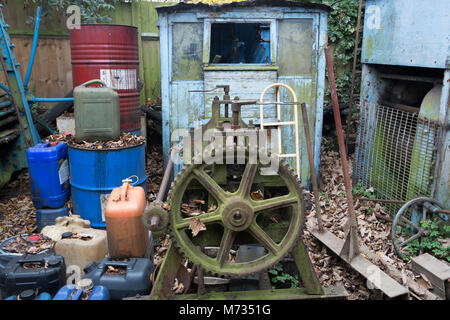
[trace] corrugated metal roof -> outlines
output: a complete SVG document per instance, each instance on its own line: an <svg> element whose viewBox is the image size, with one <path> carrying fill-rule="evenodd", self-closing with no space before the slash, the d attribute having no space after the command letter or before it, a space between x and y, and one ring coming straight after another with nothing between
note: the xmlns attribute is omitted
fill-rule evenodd
<svg viewBox="0 0 450 320"><path fill-rule="evenodd" d="M323 10L329 12L333 10L330 6L324 4L305 2L297 2L285 0L251 0L247 1L237 2L217 4L212 5L203 3L191 3L181 2L177 4L170 6L160 6L155 8L159 12L187 11L193 9L208 9L212 10L217 11L235 8L256 7L254 6L263 7L289 7L293 8L296 7L310 9L316 9Z"/></svg>

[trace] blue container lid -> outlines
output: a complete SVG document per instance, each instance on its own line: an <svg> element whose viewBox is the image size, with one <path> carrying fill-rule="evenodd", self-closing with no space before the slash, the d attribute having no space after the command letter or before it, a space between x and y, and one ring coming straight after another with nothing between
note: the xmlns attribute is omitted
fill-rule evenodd
<svg viewBox="0 0 450 320"><path fill-rule="evenodd" d="M27 149L27 157L34 159L34 157L40 155L44 154L47 156L46 157L50 156L59 155L58 154L63 157L65 157L67 153L67 147L65 142L56 142L58 143L51 142L47 142L45 143L41 143Z"/></svg>

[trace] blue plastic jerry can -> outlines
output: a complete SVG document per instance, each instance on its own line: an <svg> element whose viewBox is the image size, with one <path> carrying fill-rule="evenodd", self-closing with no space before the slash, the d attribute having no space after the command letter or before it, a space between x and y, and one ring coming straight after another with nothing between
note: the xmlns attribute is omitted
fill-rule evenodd
<svg viewBox="0 0 450 320"><path fill-rule="evenodd" d="M46 142L27 149L27 157L30 175L31 184L32 200L34 205L37 209L48 208L60 208L69 200L70 194L68 153L66 143L54 143Z"/></svg>
<svg viewBox="0 0 450 320"><path fill-rule="evenodd" d="M30 289L28 290L22 291L19 295L13 296L11 296L5 299L6 300L52 300L51 296L50 294L45 292L41 293L36 297L36 291L32 289Z"/></svg>
<svg viewBox="0 0 450 320"><path fill-rule="evenodd" d="M80 284L76 285L67 285L61 288L56 294L52 300L82 300L83 292L86 292L87 299L83 298L86 300L110 300L110 295L108 290L106 287L98 285L99 286L93 286L92 280L88 279L84 279L80 281L88 282L87 286L80 286Z"/></svg>

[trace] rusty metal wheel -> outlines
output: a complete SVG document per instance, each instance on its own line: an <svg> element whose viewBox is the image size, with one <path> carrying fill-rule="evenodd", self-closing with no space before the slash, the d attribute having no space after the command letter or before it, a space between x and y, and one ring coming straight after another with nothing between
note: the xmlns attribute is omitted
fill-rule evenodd
<svg viewBox="0 0 450 320"><path fill-rule="evenodd" d="M217 275L240 276L256 273L271 267L288 254L300 237L304 223L303 191L298 179L291 168L281 160L277 176L262 176L260 172L261 164L241 164L240 172L235 165L209 165L205 164L188 166L181 171L172 185L168 198L171 209L169 216L169 231L180 253L205 270ZM241 262L233 261L232 251L239 250L239 245L257 243L265 247L265 254L251 261ZM205 204L204 213L190 217L183 213L182 206L188 199L191 192L203 195L202 200L193 200ZM200 223L205 227L195 237L190 227L193 222ZM219 247L213 256L206 254L202 247ZM256 191L261 185L264 190L260 199L254 196Z"/></svg>
<svg viewBox="0 0 450 320"><path fill-rule="evenodd" d="M437 201L433 199L425 197L421 197L410 200L402 206L397 213L394 219L391 231L391 236L395 253L401 258L405 260L409 259L410 255L408 251L408 245L417 240L421 243L424 238L430 235L430 232L422 225L424 221L437 218L437 225L449 223L448 219L449 211L444 209L442 205Z"/></svg>

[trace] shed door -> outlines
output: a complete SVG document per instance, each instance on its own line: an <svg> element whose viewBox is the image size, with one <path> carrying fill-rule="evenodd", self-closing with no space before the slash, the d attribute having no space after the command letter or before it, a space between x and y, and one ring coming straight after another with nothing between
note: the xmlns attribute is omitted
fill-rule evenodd
<svg viewBox="0 0 450 320"><path fill-rule="evenodd" d="M309 14L302 17L294 17L287 19L282 19L278 21L278 63L279 67L278 74L278 81L287 84L295 91L298 101L306 103L310 131L310 135L314 140L315 135L318 92L317 80L318 78L318 57L317 53L318 41L318 16ZM305 138L303 130L303 122L300 108L298 108L299 130L299 142L301 179L303 186L308 186L310 181L310 175ZM291 126L282 127L283 153L295 153L295 141L294 128ZM293 108L282 108L282 118L294 120L294 115ZM285 101L291 97L285 89L282 93L281 100ZM288 163L295 168L295 159L289 158ZM320 143L320 136L317 140L312 143ZM314 161L318 163L318 156Z"/></svg>
<svg viewBox="0 0 450 320"><path fill-rule="evenodd" d="M176 142L174 139L176 134L181 133L180 129L188 129L198 125L199 117L204 111L203 106L204 94L198 91L203 91L203 72L201 68L203 52L203 24L195 22L175 22L171 24L169 40L171 49L169 69L170 78L169 87L170 96L169 97L168 113L166 117L169 129L163 140L170 141L170 145ZM182 165L176 162L174 172L176 173L181 169ZM169 148L169 144L166 141L165 151L166 155L170 154ZM191 92L194 90L198 92Z"/></svg>

